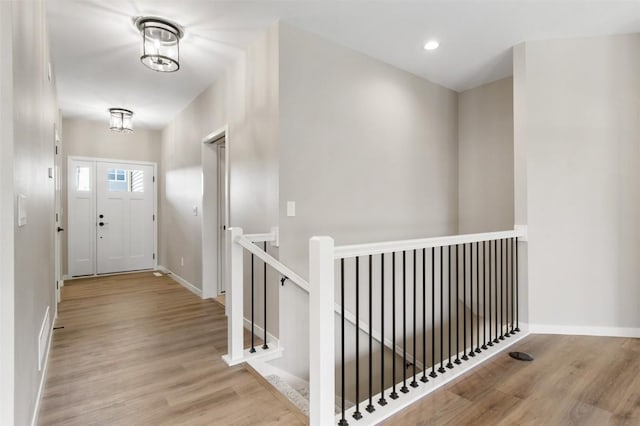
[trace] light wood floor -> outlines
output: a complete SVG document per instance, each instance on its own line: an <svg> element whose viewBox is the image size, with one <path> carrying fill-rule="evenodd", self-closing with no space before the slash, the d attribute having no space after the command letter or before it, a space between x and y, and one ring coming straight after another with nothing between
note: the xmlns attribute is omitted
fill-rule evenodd
<svg viewBox="0 0 640 426"><path fill-rule="evenodd" d="M242 366L230 368L219 359L226 351L226 320L222 306L215 302L201 300L166 276L156 277L149 273L70 281L64 288L57 326L65 327L55 331L40 418L40 425L296 425L305 423L298 412ZM640 339L534 335L525 339L513 349L529 352L537 359L531 363L517 362L504 353L386 421L389 425L640 425Z"/></svg>
<svg viewBox="0 0 640 426"><path fill-rule="evenodd" d="M625 425L640 426L640 339L611 338L570 336L531 335L511 349L528 352L535 356L535 361L529 363L514 360L504 353L398 414L383 424L390 425L574 425L578 426Z"/></svg>
<svg viewBox="0 0 640 426"><path fill-rule="evenodd" d="M226 319L223 306L213 301L203 301L166 276L156 278L151 272L69 281L63 288L63 297L56 326L65 328L55 330L39 421L40 425L204 425L303 424L301 417L243 366L229 368L220 358L226 351Z"/></svg>

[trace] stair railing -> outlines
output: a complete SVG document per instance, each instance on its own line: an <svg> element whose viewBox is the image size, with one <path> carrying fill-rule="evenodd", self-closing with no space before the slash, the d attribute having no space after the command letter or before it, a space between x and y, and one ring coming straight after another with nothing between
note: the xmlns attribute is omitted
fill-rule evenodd
<svg viewBox="0 0 640 426"><path fill-rule="evenodd" d="M376 424L487 359L524 336L519 326L518 246L527 231L520 230L336 247L331 237L315 237L310 240L310 425ZM378 345L378 352L374 357L374 321L378 326L379 341L385 342L385 329L391 332L391 345ZM348 320L347 303L355 304L352 322ZM335 417L335 396L340 398L340 413ZM338 327L334 327L335 307L339 307ZM347 383L355 383L355 389L347 397ZM335 381L336 364L338 368L338 390ZM354 401L354 406L346 407L346 400ZM353 359L346 359L347 353L354 353ZM364 333L364 345L359 341ZM351 292L356 298L346 297ZM390 346L395 350L385 351Z"/></svg>
<svg viewBox="0 0 640 426"><path fill-rule="evenodd" d="M310 425L374 424L389 416L496 353L491 347L519 333L518 243L527 233L523 230L335 247L331 237L313 237L310 241L308 282L268 253L267 242L278 240L276 232L244 235L240 228L229 228L227 241L229 290L227 294L229 353L224 358L232 366L273 350L269 345L265 326L262 348L254 345L254 258L263 261L263 294L267 294L266 269L268 265L281 274L283 283L286 278L309 293ZM251 254L251 344L246 348L244 344L245 314L244 309L244 251ZM347 370L347 350L352 350L355 341L355 365ZM347 292L355 292L355 307L348 306ZM347 396L346 383L355 382L355 393ZM336 396L340 397L339 414L335 416ZM336 364L340 389L336 392ZM339 332L334 331L337 313ZM266 326L266 297L263 302ZM360 338L363 333L364 345L360 346ZM380 355L374 356L376 345ZM334 354L337 345L339 360ZM359 360L364 351L366 360ZM365 389L361 394L360 381Z"/></svg>

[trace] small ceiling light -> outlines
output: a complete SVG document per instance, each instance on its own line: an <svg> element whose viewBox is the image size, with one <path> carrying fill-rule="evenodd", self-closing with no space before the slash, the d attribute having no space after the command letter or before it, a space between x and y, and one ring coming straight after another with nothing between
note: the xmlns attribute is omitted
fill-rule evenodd
<svg viewBox="0 0 640 426"><path fill-rule="evenodd" d="M435 40L430 40L424 45L424 49L428 51L436 50L439 46L439 42Z"/></svg>
<svg viewBox="0 0 640 426"><path fill-rule="evenodd" d="M121 108L109 108L110 116L110 130L123 133L132 133L133 131L132 122L133 112L129 110Z"/></svg>
<svg viewBox="0 0 640 426"><path fill-rule="evenodd" d="M183 35L182 29L177 25L161 18L149 17L142 17L136 19L135 23L142 36L142 54L140 59L143 64L154 71L163 72L174 72L180 69L179 58L179 41Z"/></svg>

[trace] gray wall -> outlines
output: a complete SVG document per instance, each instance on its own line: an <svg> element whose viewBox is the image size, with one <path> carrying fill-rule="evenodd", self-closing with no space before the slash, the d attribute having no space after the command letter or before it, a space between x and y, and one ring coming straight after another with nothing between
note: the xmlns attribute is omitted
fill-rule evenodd
<svg viewBox="0 0 640 426"><path fill-rule="evenodd" d="M108 124L108 112L105 111L105 121L92 121L80 119L63 119L61 136L63 156L62 160L63 176L67 176L67 160L69 156L79 156L122 160L156 162L159 166L160 159L161 135L160 131L135 127L134 120L134 133L126 134L110 131ZM63 216L62 221L64 229L68 229L67 218L67 180L65 177L62 181L62 202ZM67 250L68 246L67 233L63 233L62 242L63 274L67 274Z"/></svg>
<svg viewBox="0 0 640 426"><path fill-rule="evenodd" d="M14 314L15 310L14 301L14 218L13 151L13 59L12 54L7 54L0 69L0 269L2 273L0 277L0 347L6 350L0 350L0 424L12 426L14 417L14 350ZM0 51L5 52L12 52L13 47L12 18L12 2L0 2Z"/></svg>
<svg viewBox="0 0 640 426"><path fill-rule="evenodd" d="M202 138L226 124L225 97L224 81L218 81L201 94L162 131L161 172L160 186L159 263L182 277L198 288L202 288L202 257L201 216L193 216L194 205L201 211L203 195L202 186ZM181 266L180 258L184 258L184 266Z"/></svg>
<svg viewBox="0 0 640 426"><path fill-rule="evenodd" d="M330 235L338 245L343 244L455 234L457 230L458 200L457 93L318 37L286 25L281 25L280 40L280 259L305 278L308 271L308 239L314 235ZM293 285L285 285L281 290L280 305L288 308L281 313L280 329L281 339L286 350L282 365L303 378L307 373L307 346L296 344L307 337L308 317L308 297ZM286 201L296 201L297 217L286 217Z"/></svg>
<svg viewBox="0 0 640 426"><path fill-rule="evenodd" d="M114 132L109 129L108 112L105 111L104 121L92 121L80 119L68 118L63 119L63 132L64 144L63 151L65 167L67 156L80 156L137 161L160 162L160 140L161 132L157 130L134 127L134 132L129 134Z"/></svg>
<svg viewBox="0 0 640 426"><path fill-rule="evenodd" d="M514 201L513 100L513 78L507 78L459 93L458 101L459 115L458 119L459 179L459 233L475 233L514 229Z"/></svg>
<svg viewBox="0 0 640 426"><path fill-rule="evenodd" d="M13 182L5 182L3 177L2 188L12 188L12 198L14 203L19 193L27 196L27 225L18 228L16 219L6 223L3 216L2 228L8 227L13 233L14 252L8 258L13 259L14 313L14 346L3 346L2 351L14 350L14 424L25 425L30 423L37 400L38 391L43 373L38 371L38 336L47 307L52 322L55 311L54 276L54 182L48 175L48 168L54 166L54 123L60 124L55 93L55 80L49 82L47 74L49 59L48 41L44 2L11 2L11 7L2 6L3 35L12 30L12 46L5 46L5 56L12 56L13 76L2 73L2 88L12 85L13 97L12 112L7 115L5 93L3 89L2 127L13 120L13 135L9 141L2 140L4 157L6 144L13 144ZM12 25L9 21L5 13L9 13L12 18ZM10 62L2 67L12 66ZM3 412L0 416L11 415Z"/></svg>
<svg viewBox="0 0 640 426"><path fill-rule="evenodd" d="M210 148L202 146L202 138L228 124L229 130L227 144L229 155L230 225L243 228L245 233L266 232L277 225L278 213L278 28L274 26L253 43L242 58L177 116L162 132L162 149L160 193L160 263L197 287L202 288L203 249L202 244L202 218L193 216L192 206L211 208L215 203L210 200L216 189L209 186L215 159ZM268 302L268 330L277 336L278 314L278 276L272 275ZM216 251L210 247L203 251L209 258L207 262L216 262ZM256 311L256 316L262 318L261 305ZM277 256L277 249L269 248L270 253ZM180 265L180 257L184 257L184 266ZM261 266L257 278L261 282Z"/></svg>
<svg viewBox="0 0 640 426"><path fill-rule="evenodd" d="M640 321L638 277L640 273L640 231L637 224L640 213L640 143L640 36L635 34L582 39L530 42L517 48L518 65L514 77L517 89L515 100L516 122L524 127L516 130L516 145L526 153L527 212L529 231L529 268L530 322L535 325L576 326L592 330L601 326L610 334L621 333L620 328L632 328L637 336Z"/></svg>

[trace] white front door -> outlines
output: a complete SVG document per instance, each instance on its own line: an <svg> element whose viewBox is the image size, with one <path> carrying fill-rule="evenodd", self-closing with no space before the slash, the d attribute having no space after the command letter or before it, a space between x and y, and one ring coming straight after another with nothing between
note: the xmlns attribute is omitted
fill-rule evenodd
<svg viewBox="0 0 640 426"><path fill-rule="evenodd" d="M97 162L96 173L97 196L96 211L97 233L96 246L97 274L149 269L154 267L155 260L154 245L155 235L154 196L154 167L149 165L107 162Z"/></svg>

